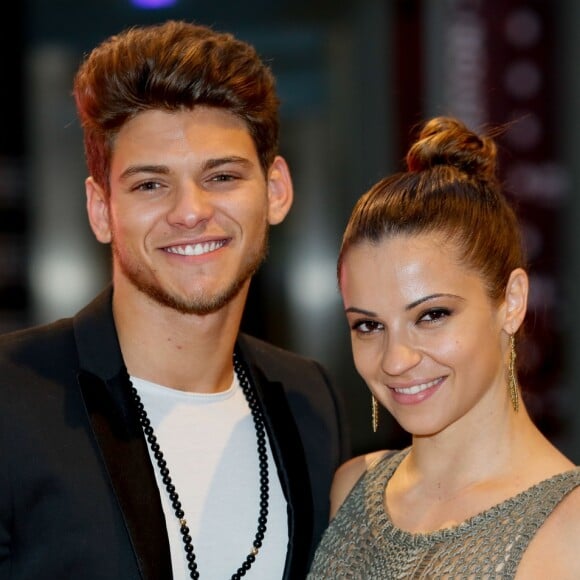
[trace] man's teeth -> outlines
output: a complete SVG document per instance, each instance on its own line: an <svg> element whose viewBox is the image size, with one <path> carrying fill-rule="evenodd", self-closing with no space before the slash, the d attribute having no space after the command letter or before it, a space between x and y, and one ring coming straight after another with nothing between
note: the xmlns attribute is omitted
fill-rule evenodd
<svg viewBox="0 0 580 580"><path fill-rule="evenodd" d="M167 252L186 256L195 256L214 251L223 246L225 242L221 241L214 241L210 242L179 246L172 246L167 248Z"/></svg>
<svg viewBox="0 0 580 580"><path fill-rule="evenodd" d="M441 379L434 379L434 380L421 384L410 387L402 388L394 388L395 392L403 394L413 395L423 391L433 386L438 383Z"/></svg>

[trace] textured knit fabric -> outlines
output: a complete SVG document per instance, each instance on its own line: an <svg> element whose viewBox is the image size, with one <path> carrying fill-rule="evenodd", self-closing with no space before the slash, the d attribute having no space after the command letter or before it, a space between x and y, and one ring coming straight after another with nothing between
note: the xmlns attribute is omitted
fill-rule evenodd
<svg viewBox="0 0 580 580"><path fill-rule="evenodd" d="M574 489L580 485L580 467L541 482L513 497L455 526L430 533L409 533L394 526L384 506L384 490L393 473L410 449L407 449L385 457L361 477L331 522L320 543L309 575L308 580L333 579L380 580L399 579L411 580L440 578L453 579L510 579L514 577L522 556L538 529L558 504Z"/></svg>

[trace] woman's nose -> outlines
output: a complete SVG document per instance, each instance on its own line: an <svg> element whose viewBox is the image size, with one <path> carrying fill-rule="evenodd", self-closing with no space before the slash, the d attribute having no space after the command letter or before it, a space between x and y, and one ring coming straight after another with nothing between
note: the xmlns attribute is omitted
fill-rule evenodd
<svg viewBox="0 0 580 580"><path fill-rule="evenodd" d="M418 364L421 359L421 352L407 339L404 340L398 337L393 336L389 336L386 341L382 358L382 371L391 376L398 376L403 374Z"/></svg>

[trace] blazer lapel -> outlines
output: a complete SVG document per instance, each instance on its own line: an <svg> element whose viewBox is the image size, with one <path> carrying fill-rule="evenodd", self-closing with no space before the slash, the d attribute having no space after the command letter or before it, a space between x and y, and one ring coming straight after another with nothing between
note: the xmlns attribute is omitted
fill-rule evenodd
<svg viewBox="0 0 580 580"><path fill-rule="evenodd" d="M167 580L172 578L172 570L169 544L161 501L146 443L131 399L129 379L121 357L109 303L105 295L75 318L75 331L81 364L78 380L92 428L135 551L137 563L144 580Z"/></svg>

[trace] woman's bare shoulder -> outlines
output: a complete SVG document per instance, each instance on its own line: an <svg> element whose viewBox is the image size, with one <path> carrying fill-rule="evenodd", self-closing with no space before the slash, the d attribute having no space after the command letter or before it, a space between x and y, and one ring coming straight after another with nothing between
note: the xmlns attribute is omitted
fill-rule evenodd
<svg viewBox="0 0 580 580"><path fill-rule="evenodd" d="M340 466L335 473L331 490L331 510L330 517L332 519L356 483L365 472L384 457L390 451L386 450L381 450L351 458Z"/></svg>

